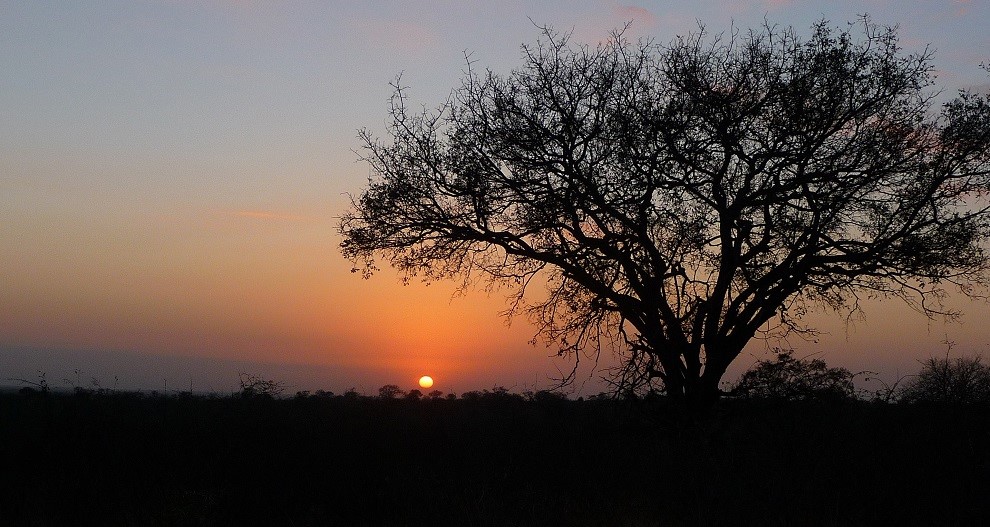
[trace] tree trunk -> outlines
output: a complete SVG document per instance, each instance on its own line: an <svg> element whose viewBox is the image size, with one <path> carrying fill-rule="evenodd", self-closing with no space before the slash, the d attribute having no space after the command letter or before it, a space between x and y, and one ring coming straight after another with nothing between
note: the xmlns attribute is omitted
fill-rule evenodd
<svg viewBox="0 0 990 527"><path fill-rule="evenodd" d="M678 401L684 400L686 395L686 384L681 372L675 370L675 371L667 373L664 382L664 389L668 398Z"/></svg>
<svg viewBox="0 0 990 527"><path fill-rule="evenodd" d="M682 370L669 371L665 380L665 388L667 396L672 400L682 402L691 412L703 412L708 410L718 402L721 394L719 384L731 360L721 360L717 357L710 357L705 366L704 371L693 375L689 372L686 377Z"/></svg>
<svg viewBox="0 0 990 527"><path fill-rule="evenodd" d="M705 375L695 378L685 378L680 371L676 371L672 374L668 374L665 380L665 393L669 399L683 405L690 413L706 411L716 404L719 398L718 381L717 377L713 382Z"/></svg>

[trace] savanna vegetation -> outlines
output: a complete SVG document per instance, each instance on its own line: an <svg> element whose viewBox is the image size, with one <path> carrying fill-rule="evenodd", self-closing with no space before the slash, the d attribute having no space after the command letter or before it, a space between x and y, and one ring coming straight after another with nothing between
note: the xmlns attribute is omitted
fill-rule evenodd
<svg viewBox="0 0 990 527"><path fill-rule="evenodd" d="M552 392L514 393L501 387L456 395L383 386L375 395L325 392L286 394L284 384L243 375L240 392L232 395L144 394L93 388L56 392L41 384L0 394L0 525L348 525L460 525L469 526L544 525L977 525L990 516L990 400L986 399L987 369L980 359L934 359L886 393L853 390L851 372L783 351L746 372L710 412L698 415L659 393L575 400ZM968 396L943 397L961 378L970 379Z"/></svg>

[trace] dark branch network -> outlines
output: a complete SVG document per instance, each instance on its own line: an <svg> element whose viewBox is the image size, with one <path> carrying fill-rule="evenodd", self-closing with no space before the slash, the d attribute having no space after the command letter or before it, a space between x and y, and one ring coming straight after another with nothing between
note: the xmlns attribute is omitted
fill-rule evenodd
<svg viewBox="0 0 990 527"><path fill-rule="evenodd" d="M380 256L409 277L485 280L510 286L515 293L508 314L528 313L545 337L576 357L608 347L620 355L623 366L613 373L618 389L660 386L671 396L702 402L718 398L721 375L752 338L788 331L814 331L800 321L811 306L856 310L861 295L897 296L928 315L947 314L941 303L949 285L975 296L987 279L988 191L990 184L990 100L967 92L936 109L931 52L904 54L893 30L863 20L844 30L819 22L805 41L792 30L769 25L753 32L711 36L703 29L665 45L627 42L620 33L597 47L578 45L547 28L535 46L523 46L524 65L506 76L476 69L470 61L462 84L437 111L410 111L405 89L397 82L386 140L361 131L374 177L341 220L342 250L360 272L370 276ZM547 285L544 293L527 294L530 284Z"/></svg>

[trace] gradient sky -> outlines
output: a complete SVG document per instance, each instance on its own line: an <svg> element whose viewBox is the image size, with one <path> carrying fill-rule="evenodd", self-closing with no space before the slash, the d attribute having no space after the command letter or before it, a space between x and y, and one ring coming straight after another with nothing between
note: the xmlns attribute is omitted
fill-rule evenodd
<svg viewBox="0 0 990 527"><path fill-rule="evenodd" d="M910 52L932 44L941 85L950 93L962 87L987 88L987 75L976 66L990 60L990 2L983 0L830 2L773 0L758 2L654 1L625 4L613 1L355 1L149 0L56 2L0 0L0 385L10 378L35 379L41 369L55 386L67 381L149 389L167 381L171 387L223 391L236 386L238 370L285 380L292 388L372 391L386 382L412 389L421 374L433 374L438 390L459 392L502 385L520 390L544 387L566 362L550 359L545 346L528 344L534 330L522 319L509 326L499 316L503 295L480 292L454 297L451 283L401 285L390 270L362 281L339 254L335 219L365 184L370 169L358 159L357 128L383 131L391 82L401 72L415 104L436 105L459 83L466 51L480 65L503 73L520 64L520 45L537 39L536 23L573 31L577 41L596 42L630 19L632 37L651 36L662 42L694 29L699 19L715 32L761 24L765 18L803 31L820 17L842 24L868 12L876 22L899 25L903 46ZM933 322L889 303L869 305L866 319L848 325L832 314L814 318L827 333L816 343L790 342L803 355L819 353L831 364L882 371L887 377L916 371L918 359L945 352L945 340L955 341L954 353L986 352L990 339L986 304L954 299L964 316L960 324ZM766 356L767 343L754 343L733 373ZM599 391L593 376L583 391Z"/></svg>

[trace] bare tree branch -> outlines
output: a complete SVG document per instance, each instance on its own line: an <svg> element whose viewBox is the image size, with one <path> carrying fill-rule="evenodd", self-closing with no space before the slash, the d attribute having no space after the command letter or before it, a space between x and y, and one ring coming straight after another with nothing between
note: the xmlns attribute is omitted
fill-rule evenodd
<svg viewBox="0 0 990 527"><path fill-rule="evenodd" d="M535 321L541 335L575 357L583 350L615 349L624 358L613 384L619 390L653 389L658 379L670 396L715 397L722 373L754 336L791 332L815 336L800 320L811 305L856 311L861 295L899 298L928 316L952 315L942 304L949 286L971 296L980 295L989 269L984 246L990 232L990 102L986 96L964 93L935 112L931 51L905 55L894 31L865 19L843 31L818 22L807 39L768 23L759 30L711 36L703 29L664 45L626 42L621 31L597 47L573 44L568 36L543 27L543 39L523 48L523 66L507 75L478 70L468 56L464 81L436 111L412 112L399 78L395 83L386 140L360 131L374 176L340 221L343 253L365 277L373 274L379 256L409 277L507 285L513 290L506 315L524 313ZM527 296L535 280L548 284L544 295Z"/></svg>

